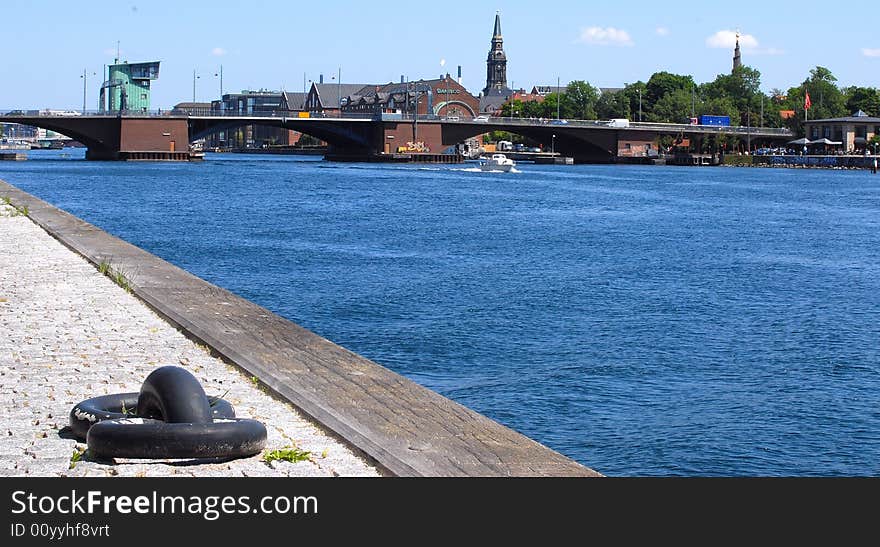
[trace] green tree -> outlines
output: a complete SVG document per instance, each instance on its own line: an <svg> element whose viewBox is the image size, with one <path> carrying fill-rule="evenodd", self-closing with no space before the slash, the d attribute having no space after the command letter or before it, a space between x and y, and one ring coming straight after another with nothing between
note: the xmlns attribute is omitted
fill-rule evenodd
<svg viewBox="0 0 880 547"><path fill-rule="evenodd" d="M847 116L846 100L841 90L836 86L837 78L825 67L818 66L810 71L810 77L803 82L803 87L810 93L812 105L809 114L810 119L819 119Z"/></svg>
<svg viewBox="0 0 880 547"><path fill-rule="evenodd" d="M761 93L760 88L760 72L748 66L737 67L731 74L718 75L714 81L701 86L701 91L704 96L714 99L726 99L735 105L736 111L730 114L732 124L739 125L751 124L753 120L758 121L760 116Z"/></svg>
<svg viewBox="0 0 880 547"><path fill-rule="evenodd" d="M562 99L562 105L566 112L566 117L588 120L597 119L595 107L599 97L599 93L597 89L585 81L573 81L567 85L565 96Z"/></svg>
<svg viewBox="0 0 880 547"><path fill-rule="evenodd" d="M523 106L524 102L519 99L514 99L516 100L511 100L504 103L501 108L501 115L504 117L521 117L524 109Z"/></svg>
<svg viewBox="0 0 880 547"><path fill-rule="evenodd" d="M626 94L621 91L616 92L606 92L601 94L596 104L596 113L598 119L603 119L624 118L631 119L631 112L629 102Z"/></svg>
<svg viewBox="0 0 880 547"><path fill-rule="evenodd" d="M678 91L685 91L690 94L695 85L693 78L689 75L678 75L663 71L653 74L645 86L646 95L643 99L643 109L648 110L652 110L655 105L668 94Z"/></svg>
<svg viewBox="0 0 880 547"><path fill-rule="evenodd" d="M809 93L811 101L811 107L808 112L809 120L839 117L848 115L845 98L843 94L836 84L837 80L830 71L824 67L818 66L810 71L810 76L799 85L789 89L783 102L784 109L795 111L795 116L785 121L785 127L789 128L794 134L804 135L805 107L805 93Z"/></svg>
<svg viewBox="0 0 880 547"><path fill-rule="evenodd" d="M847 113L851 114L860 110L872 116L876 116L880 115L880 91L875 88L852 86L844 90L844 95L846 102Z"/></svg>
<svg viewBox="0 0 880 547"><path fill-rule="evenodd" d="M644 82L639 81L634 83L625 85L624 89L618 92L621 97L620 101L625 101L630 113L629 119L639 121L640 106L643 120L646 119L644 115L647 109L645 107L645 98L647 95L647 88Z"/></svg>
<svg viewBox="0 0 880 547"><path fill-rule="evenodd" d="M655 103L648 116L648 121L657 122L680 123L688 123L691 116L693 98L691 90L680 89L676 89L667 93Z"/></svg>
<svg viewBox="0 0 880 547"><path fill-rule="evenodd" d="M559 114L563 119L569 115L565 109L565 101L560 101L560 94L554 93L549 93L544 97L544 101L541 103L541 114L537 117L556 118L557 114L557 104L559 107Z"/></svg>

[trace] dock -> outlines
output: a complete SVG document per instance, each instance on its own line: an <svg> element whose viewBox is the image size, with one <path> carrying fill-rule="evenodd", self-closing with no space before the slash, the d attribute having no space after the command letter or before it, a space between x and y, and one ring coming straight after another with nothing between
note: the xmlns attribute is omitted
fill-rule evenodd
<svg viewBox="0 0 880 547"><path fill-rule="evenodd" d="M0 364L3 368L0 393L10 397L6 408L17 409L15 431L4 436L5 449L20 458L37 453L55 474L66 474L75 442L63 438L59 432L73 403L106 392L134 391L149 370L172 361L192 367L200 379L211 381L227 365L237 376L205 388L210 392L251 383L275 402L256 411L271 432L287 427L292 419L274 412L286 407L341 443L326 448L328 456L340 457L336 474L442 477L595 477L603 475L499 423L340 346L260 306L193 275L15 187L0 181L0 197L12 202L1 221L40 232L40 243L33 244L13 235L5 242L7 255L18 257L0 269L8 279L0 288L26 291L0 295L0 321L10 332L1 342ZM30 268L36 276L30 281L15 270L27 255L50 244L72 250L54 270L47 262L58 263L58 258L37 260ZM136 320L134 334L125 328L130 310L109 314L123 301L150 309L155 319ZM98 266L108 263L125 274L129 293L98 274ZM72 258L86 279L78 284L86 293L66 296L65 287L71 284ZM84 320L83 335L72 336L54 321L69 317L71 321ZM194 349L165 351L176 332L195 344ZM326 449L319 443L313 453L318 472L335 470L332 462L320 469ZM283 429L270 448L299 439L299 434ZM171 474L168 467L146 463L138 472ZM100 300L90 290L100 286L116 291ZM116 466L95 471L110 474L134 468ZM209 470L227 476L235 472L236 466ZM211 368L197 350L201 346L203 354L219 359ZM266 465L253 461L255 466L237 472L265 471ZM38 338L33 340L30 325L37 325ZM45 467L38 467L31 474L49 473ZM94 352L105 354L98 367Z"/></svg>

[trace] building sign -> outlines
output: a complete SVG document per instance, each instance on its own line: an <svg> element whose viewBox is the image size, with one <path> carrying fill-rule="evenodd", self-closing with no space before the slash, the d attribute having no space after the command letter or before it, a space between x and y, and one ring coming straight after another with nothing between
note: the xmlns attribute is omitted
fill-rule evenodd
<svg viewBox="0 0 880 547"><path fill-rule="evenodd" d="M460 94L461 90L457 89L447 88L438 88L436 91L437 94Z"/></svg>

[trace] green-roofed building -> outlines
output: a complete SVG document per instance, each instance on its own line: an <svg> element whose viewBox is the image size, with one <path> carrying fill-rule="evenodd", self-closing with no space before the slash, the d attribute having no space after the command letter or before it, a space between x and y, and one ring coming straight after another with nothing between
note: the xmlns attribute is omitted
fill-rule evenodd
<svg viewBox="0 0 880 547"><path fill-rule="evenodd" d="M157 79L159 74L159 61L132 63L125 62L113 64L108 67L108 80L101 86L99 110L113 112L125 111L132 112L146 112L150 110L150 91L151 81Z"/></svg>

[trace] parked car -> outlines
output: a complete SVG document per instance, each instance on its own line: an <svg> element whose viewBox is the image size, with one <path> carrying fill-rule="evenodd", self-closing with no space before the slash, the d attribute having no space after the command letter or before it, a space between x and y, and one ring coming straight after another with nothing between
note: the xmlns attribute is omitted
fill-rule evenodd
<svg viewBox="0 0 880 547"><path fill-rule="evenodd" d="M550 121L550 124L557 125L564 125L568 124L568 121L564 119L554 119Z"/></svg>
<svg viewBox="0 0 880 547"><path fill-rule="evenodd" d="M473 118L473 122L478 122L483 123L488 122L490 118L488 115L480 115Z"/></svg>

